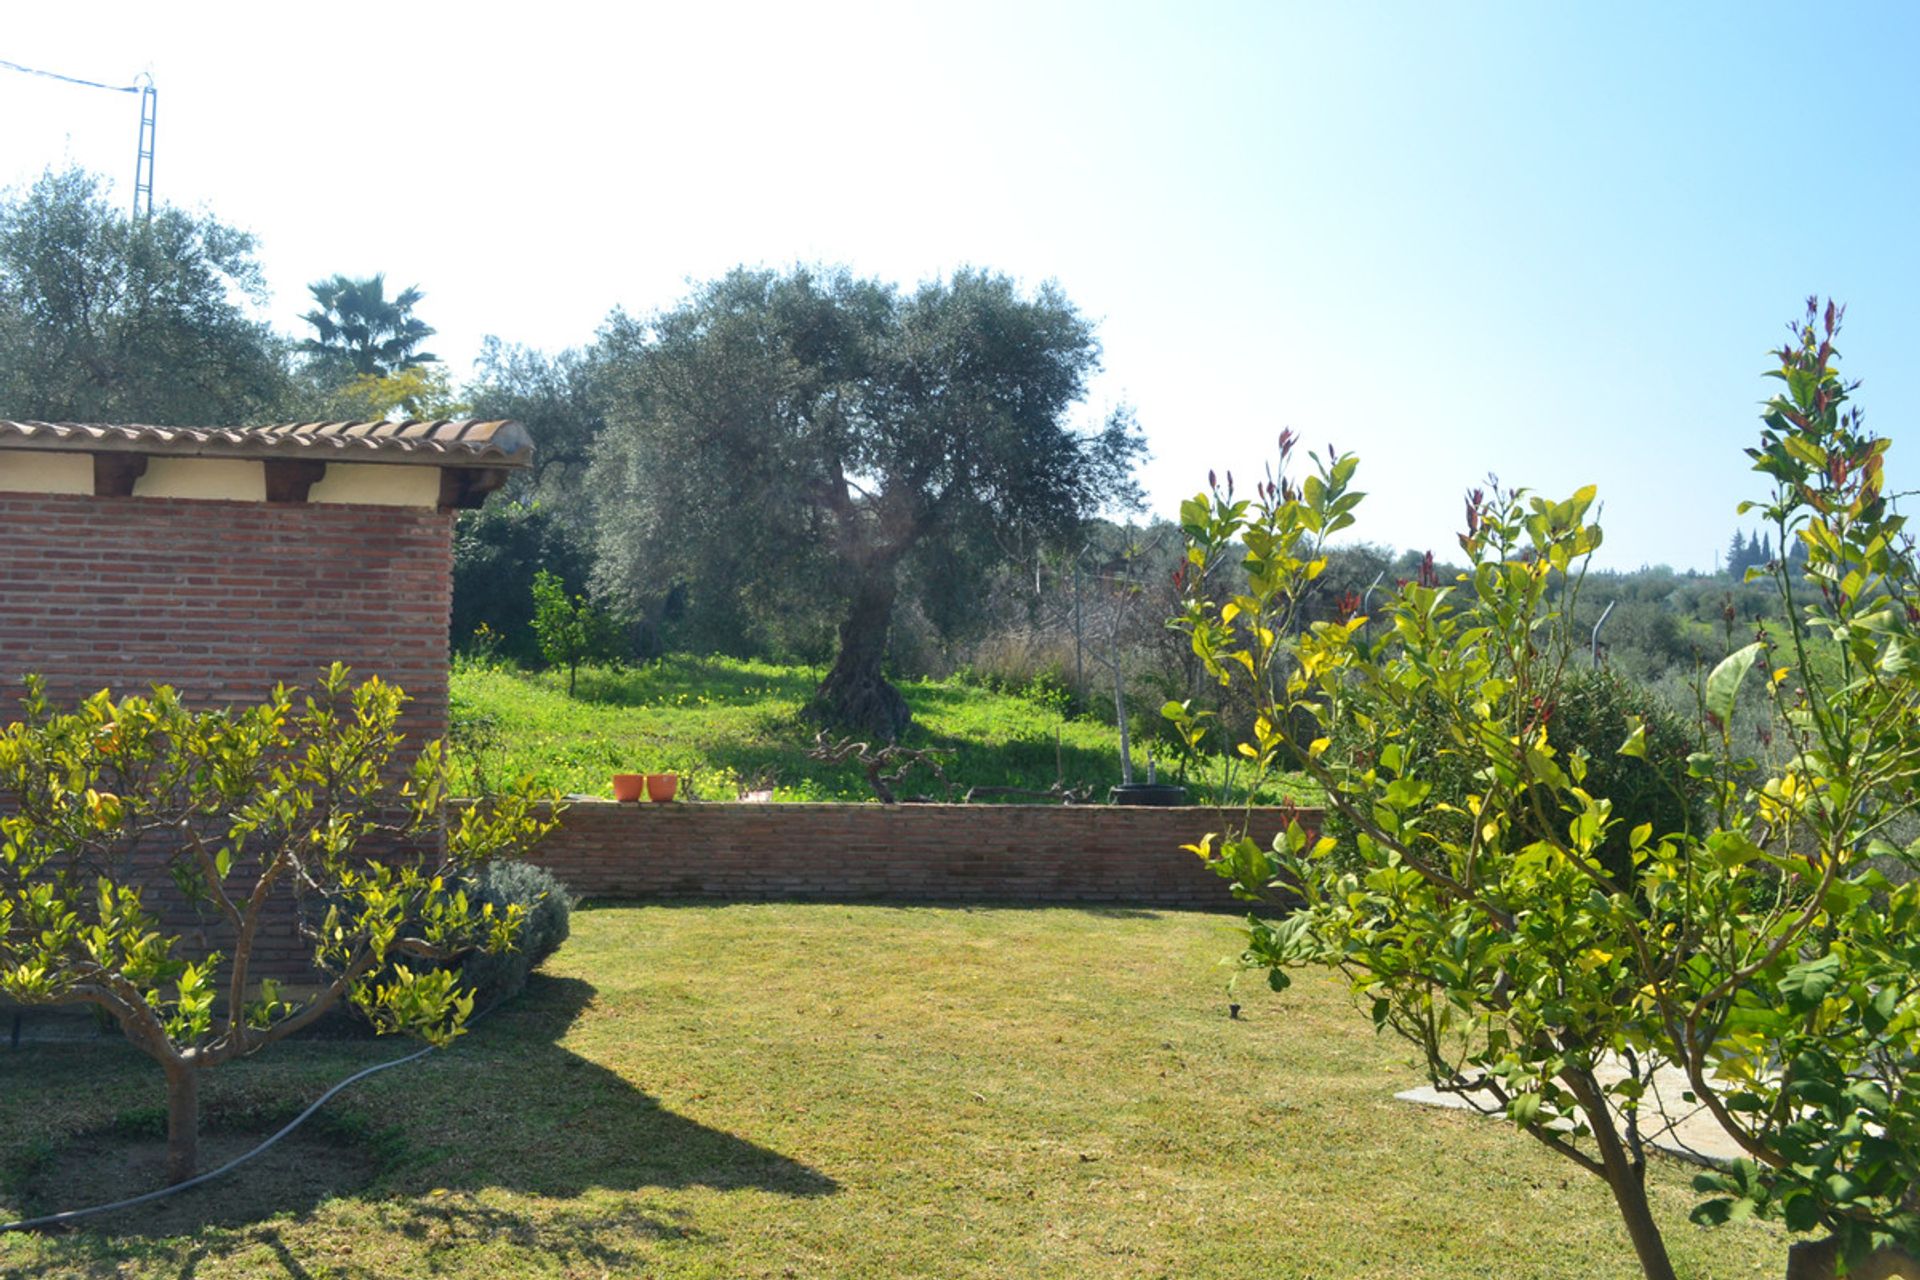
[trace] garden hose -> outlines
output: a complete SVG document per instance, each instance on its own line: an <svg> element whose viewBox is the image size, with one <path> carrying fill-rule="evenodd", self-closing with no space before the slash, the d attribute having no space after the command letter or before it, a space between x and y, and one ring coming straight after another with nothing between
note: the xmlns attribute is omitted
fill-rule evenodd
<svg viewBox="0 0 1920 1280"><path fill-rule="evenodd" d="M333 1097L351 1085L374 1074L415 1061L434 1052L439 1046L429 1045L408 1055L363 1069L336 1083L285 1126L254 1148L236 1157L218 1168L173 1185L123 1200L6 1223L0 1223L0 1234L70 1224L86 1218L159 1200L219 1178L256 1158L293 1132Z"/></svg>

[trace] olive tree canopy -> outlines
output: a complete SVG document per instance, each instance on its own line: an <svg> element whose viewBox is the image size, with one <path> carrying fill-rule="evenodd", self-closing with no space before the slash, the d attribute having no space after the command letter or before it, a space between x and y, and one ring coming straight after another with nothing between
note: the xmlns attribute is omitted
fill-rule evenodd
<svg viewBox="0 0 1920 1280"><path fill-rule="evenodd" d="M600 338L607 420L593 462L603 585L637 603L681 581L703 606L732 607L743 619L763 611L832 612L838 631L833 664L815 697L814 712L828 723L885 738L895 738L910 722L906 704L881 671L902 579L933 585L948 606L1008 555L1069 536L1103 507L1138 503L1130 466L1143 447L1129 413L1118 410L1093 430L1077 430L1068 420L1100 358L1092 326L1051 283L1026 296L1006 277L968 269L908 292L840 270L797 269L786 273L740 269L699 289L683 304L646 322L616 313ZM930 607L936 621L962 611Z"/></svg>
<svg viewBox="0 0 1920 1280"><path fill-rule="evenodd" d="M251 236L214 220L165 207L138 221L104 200L105 180L76 168L44 174L30 189L0 198L0 416L24 419L188 425L245 424L273 416L289 385L283 343L247 309L266 297Z"/></svg>

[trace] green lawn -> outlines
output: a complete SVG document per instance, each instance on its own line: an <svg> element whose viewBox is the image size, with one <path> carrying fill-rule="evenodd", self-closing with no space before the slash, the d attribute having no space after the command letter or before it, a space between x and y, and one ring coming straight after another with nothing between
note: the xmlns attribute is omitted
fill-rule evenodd
<svg viewBox="0 0 1920 1280"><path fill-rule="evenodd" d="M677 772L702 800L731 800L748 787L771 787L777 800L862 801L874 799L862 770L852 763L832 766L806 758L816 732L799 715L822 675L819 669L729 659L676 656L637 668L580 671L574 699L566 697L564 674L462 664L454 669L451 693L458 759L466 770L477 764L495 777L530 773L540 785L564 792L609 796L612 772ZM1065 717L1055 706L1030 698L947 681L912 681L901 686L916 719L907 744L952 750L946 774L960 786L1013 786L1044 790L1062 776L1069 786L1092 786L1099 801L1118 779L1117 732L1099 721ZM1262 799L1311 802L1321 793L1309 779L1289 778ZM931 774L917 771L899 787L902 795L934 793L938 784ZM1145 754L1136 748L1136 765L1144 771Z"/></svg>
<svg viewBox="0 0 1920 1280"><path fill-rule="evenodd" d="M446 1053L371 1079L337 1101L333 1124L373 1139L383 1165L373 1186L247 1225L213 1210L155 1236L134 1223L58 1237L0 1237L4 1276L517 1277L1320 1277L1632 1277L1631 1255L1602 1186L1501 1124L1393 1102L1417 1071L1398 1041L1377 1038L1335 983L1311 974L1284 995L1242 984L1243 1018L1228 1019L1221 958L1237 948L1232 919L1173 912L747 905L604 908L576 914L574 937L527 992ZM0 1167L17 1170L28 1155L158 1100L158 1074L124 1045L0 1049ZM283 1105L399 1048L395 1043L295 1043L208 1076L207 1103L214 1114ZM1663 1160L1654 1171L1654 1201L1685 1277L1777 1274L1784 1242L1751 1223L1711 1231L1686 1224L1688 1170Z"/></svg>

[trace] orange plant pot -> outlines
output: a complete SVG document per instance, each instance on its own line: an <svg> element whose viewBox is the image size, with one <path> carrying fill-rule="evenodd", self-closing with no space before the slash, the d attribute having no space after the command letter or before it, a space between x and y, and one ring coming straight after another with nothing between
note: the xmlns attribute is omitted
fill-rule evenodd
<svg viewBox="0 0 1920 1280"><path fill-rule="evenodd" d="M640 800L647 783L647 775L634 773L614 773L612 777L612 788L615 800L619 802L636 802Z"/></svg>
<svg viewBox="0 0 1920 1280"><path fill-rule="evenodd" d="M663 803L672 801L677 789L677 775L672 773L646 774L645 781L647 793L652 802Z"/></svg>

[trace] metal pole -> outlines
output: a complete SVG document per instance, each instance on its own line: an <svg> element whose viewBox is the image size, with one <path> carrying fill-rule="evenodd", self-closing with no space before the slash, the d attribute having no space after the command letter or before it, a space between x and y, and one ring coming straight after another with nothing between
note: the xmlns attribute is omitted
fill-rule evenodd
<svg viewBox="0 0 1920 1280"><path fill-rule="evenodd" d="M1385 571L1383 570L1378 573L1363 595L1361 612L1371 618L1370 600L1375 590L1383 579Z"/></svg>
<svg viewBox="0 0 1920 1280"><path fill-rule="evenodd" d="M136 220L150 218L152 212L154 156L157 121L157 92L149 75L143 73L138 79L141 97L141 115L133 199L133 215Z"/></svg>
<svg viewBox="0 0 1920 1280"><path fill-rule="evenodd" d="M1081 567L1078 552L1073 562L1074 622L1076 677L1076 696L1084 702L1086 695L1083 652L1083 626L1081 584Z"/></svg>
<svg viewBox="0 0 1920 1280"><path fill-rule="evenodd" d="M1593 667L1597 669L1600 664L1598 647L1600 631L1618 602L1613 600L1608 605L1595 625L1592 631L1591 642L1591 657Z"/></svg>

